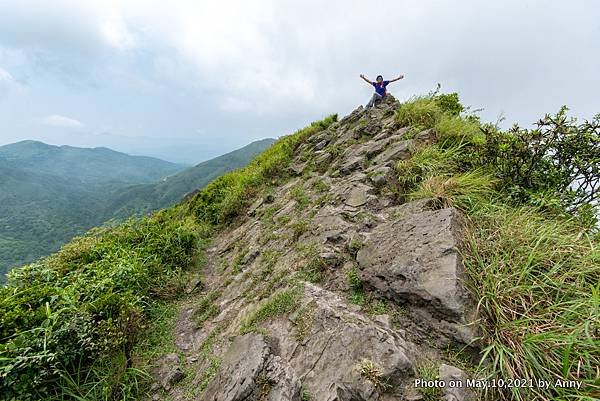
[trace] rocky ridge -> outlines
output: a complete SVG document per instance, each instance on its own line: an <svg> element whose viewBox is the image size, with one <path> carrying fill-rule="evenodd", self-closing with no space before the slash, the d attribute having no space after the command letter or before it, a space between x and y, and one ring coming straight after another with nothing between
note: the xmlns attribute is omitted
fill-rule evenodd
<svg viewBox="0 0 600 401"><path fill-rule="evenodd" d="M394 165L410 157L416 148L436 141L435 133L429 130L416 133L395 123L394 112L400 104L390 95L386 101L367 111L361 107L301 145L290 168L291 180L258 199L239 222L216 237L207 253L208 261L200 285L189 286L195 297L180 313L175 336L182 359L166 357L172 368L158 367L155 399L166 393L175 400L321 400L328 401L415 400L426 399L413 383L429 369L440 377L466 377L453 353L459 352L467 356L478 351L476 311L465 287L465 275L459 251L466 222L458 209L440 207L433 199L424 199L402 204ZM442 390L438 399L455 400L474 399L470 392ZM191 393L176 383L183 378L197 390Z"/></svg>

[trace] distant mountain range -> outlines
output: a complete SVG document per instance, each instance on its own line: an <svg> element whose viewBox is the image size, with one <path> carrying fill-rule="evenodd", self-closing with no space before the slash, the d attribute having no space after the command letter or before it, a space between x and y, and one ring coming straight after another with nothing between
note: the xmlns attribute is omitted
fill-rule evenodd
<svg viewBox="0 0 600 401"><path fill-rule="evenodd" d="M257 141L237 150L191 167L150 157L132 156L106 148L80 148L68 146L55 146L35 141L24 141L0 147L0 282L11 267L31 262L58 249L61 245L90 228L102 224L110 219L122 219L135 215L144 214L175 204L188 193L204 186L214 178L226 172L243 166L273 143L273 138Z"/></svg>

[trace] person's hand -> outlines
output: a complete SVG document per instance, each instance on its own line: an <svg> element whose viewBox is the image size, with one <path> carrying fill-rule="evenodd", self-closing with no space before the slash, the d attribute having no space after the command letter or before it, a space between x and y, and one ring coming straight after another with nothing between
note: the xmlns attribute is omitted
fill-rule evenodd
<svg viewBox="0 0 600 401"><path fill-rule="evenodd" d="M365 78L364 74L360 74L360 77L364 79Z"/></svg>
<svg viewBox="0 0 600 401"><path fill-rule="evenodd" d="M403 79L404 77L405 76L401 74L399 77L399 79Z"/></svg>

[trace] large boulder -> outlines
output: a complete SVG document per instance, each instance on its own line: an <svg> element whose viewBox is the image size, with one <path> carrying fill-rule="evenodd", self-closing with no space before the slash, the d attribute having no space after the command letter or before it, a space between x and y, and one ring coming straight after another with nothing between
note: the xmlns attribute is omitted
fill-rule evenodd
<svg viewBox="0 0 600 401"><path fill-rule="evenodd" d="M392 217L373 230L357 254L357 260L362 281L380 296L391 300L398 304L407 304L427 311L420 316L429 316L437 322L432 325L439 327L438 320L463 325L469 324L473 313L464 285L465 275L459 251L463 226L463 219L459 211L453 208L437 210L425 210L402 214L396 218ZM462 333L459 340L468 342L474 336Z"/></svg>

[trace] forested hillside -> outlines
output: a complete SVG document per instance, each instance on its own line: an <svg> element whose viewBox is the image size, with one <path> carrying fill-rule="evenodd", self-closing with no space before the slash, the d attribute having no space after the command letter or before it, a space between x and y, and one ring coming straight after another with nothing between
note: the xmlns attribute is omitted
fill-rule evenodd
<svg viewBox="0 0 600 401"><path fill-rule="evenodd" d="M14 266L26 264L57 250L73 237L113 219L119 221L134 215L139 215L170 206L181 200L184 195L206 185L209 181L230 170L241 167L273 142L269 139L252 143L242 148L190 168L152 158L128 155L103 148L91 149L48 145L40 142L26 141L0 147L0 283L4 281L4 273Z"/></svg>

